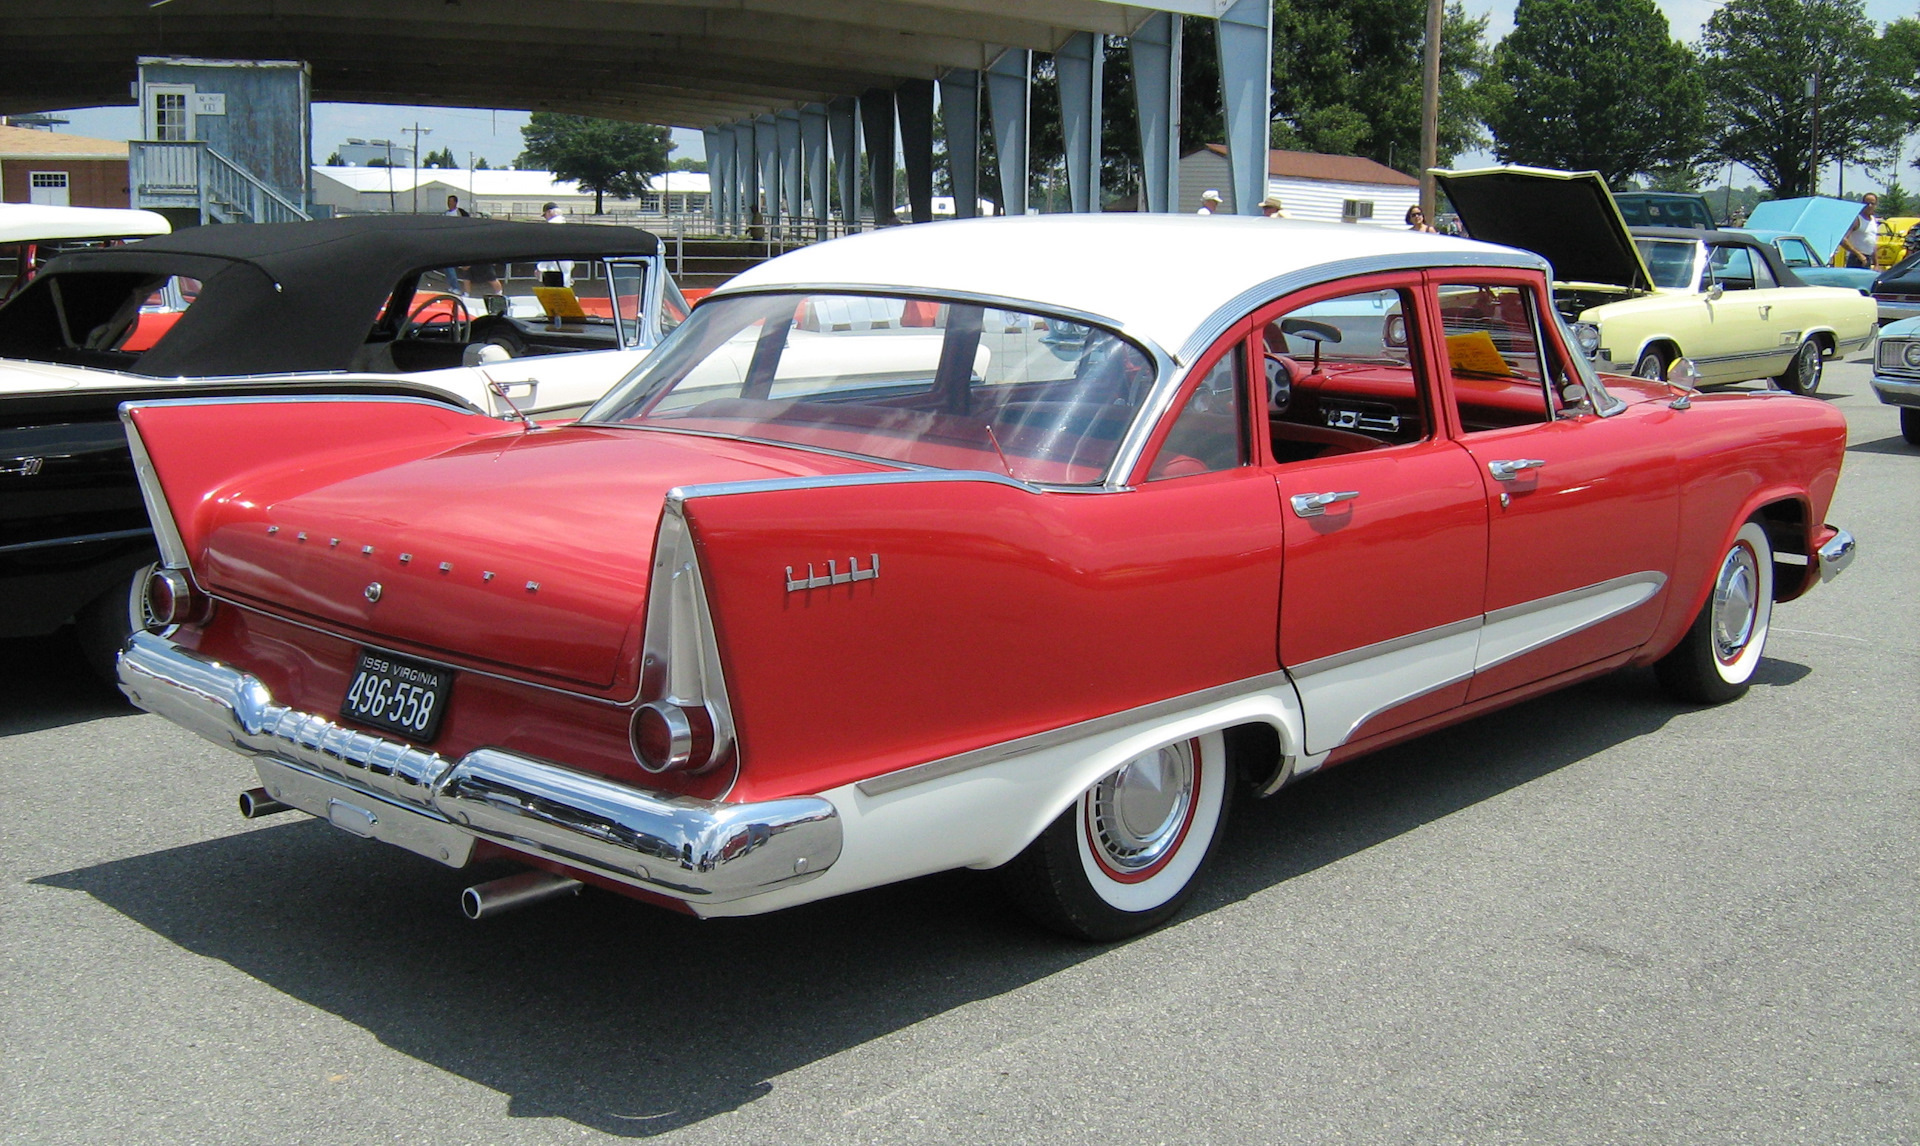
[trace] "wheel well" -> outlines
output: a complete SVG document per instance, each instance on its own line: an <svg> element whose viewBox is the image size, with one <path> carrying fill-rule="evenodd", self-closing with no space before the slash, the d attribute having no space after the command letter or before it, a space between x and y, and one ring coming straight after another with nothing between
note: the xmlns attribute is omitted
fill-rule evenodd
<svg viewBox="0 0 1920 1146"><path fill-rule="evenodd" d="M1662 338L1656 338L1647 342L1635 356L1634 361L1636 365L1649 352L1658 352L1662 358L1663 366L1670 365L1681 356L1678 347L1670 339Z"/></svg>
<svg viewBox="0 0 1920 1146"><path fill-rule="evenodd" d="M1803 559L1808 557L1810 535L1805 503L1795 499L1786 499L1767 504L1757 510L1753 517L1762 525L1776 557L1781 554L1795 555ZM1810 563L1783 562L1776 559L1774 583L1776 601L1791 600L1805 591L1807 579L1816 572Z"/></svg>
<svg viewBox="0 0 1920 1146"><path fill-rule="evenodd" d="M1837 342L1834 335L1831 331L1816 331L1809 336L1819 347L1823 357L1831 357L1836 352Z"/></svg>
<svg viewBox="0 0 1920 1146"><path fill-rule="evenodd" d="M1265 792L1273 787L1275 781L1285 779L1279 774L1286 764L1278 729L1263 721L1230 727L1222 731L1227 754L1242 782L1257 792Z"/></svg>

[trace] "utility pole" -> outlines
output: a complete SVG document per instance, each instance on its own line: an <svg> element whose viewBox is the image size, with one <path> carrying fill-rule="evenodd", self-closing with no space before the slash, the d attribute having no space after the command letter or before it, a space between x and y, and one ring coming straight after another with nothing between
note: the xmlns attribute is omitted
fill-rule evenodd
<svg viewBox="0 0 1920 1146"><path fill-rule="evenodd" d="M412 163L412 204L411 213L418 214L418 183L421 166L420 137L425 134L431 134L433 129L423 129L416 120L413 126L402 130L411 132L413 136Z"/></svg>
<svg viewBox="0 0 1920 1146"><path fill-rule="evenodd" d="M1420 199L1425 219L1430 222L1437 217L1437 198L1435 181L1430 172L1437 164L1437 146L1440 61L1444 0L1428 0L1423 65L1423 83L1421 137Z"/></svg>
<svg viewBox="0 0 1920 1146"><path fill-rule="evenodd" d="M1818 151L1819 141L1819 110L1820 74L1816 63L1813 73L1806 83L1806 91L1811 103L1811 122L1809 164L1807 191L1808 196L1817 194L1819 175L1821 165Z"/></svg>

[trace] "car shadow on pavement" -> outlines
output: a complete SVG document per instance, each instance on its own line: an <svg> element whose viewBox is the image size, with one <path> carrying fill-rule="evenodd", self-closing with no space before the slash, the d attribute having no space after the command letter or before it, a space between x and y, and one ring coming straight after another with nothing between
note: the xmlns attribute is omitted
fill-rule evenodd
<svg viewBox="0 0 1920 1146"><path fill-rule="evenodd" d="M1908 442L1903 436L1898 434L1870 441L1853 444L1847 447L1848 452L1856 452L1901 455L1911 455L1920 454L1920 447Z"/></svg>
<svg viewBox="0 0 1920 1146"><path fill-rule="evenodd" d="M509 1096L512 1117L561 1117L610 1134L646 1138L739 1108L770 1092L776 1077L975 1001L999 996L1100 955L1105 948L1068 942L1038 930L1003 903L990 876L953 872L754 918L699 921L597 891L473 924L455 909L458 890L511 869L454 871L302 817L226 837L43 877L36 884L84 892L191 953L223 962L271 988L363 1028L396 1051ZM1306 780L1273 799L1240 804L1210 876L1175 927L1657 729L1685 709L1661 697L1648 672L1630 670L1445 730Z"/></svg>
<svg viewBox="0 0 1920 1146"><path fill-rule="evenodd" d="M119 692L91 673L68 629L48 636L0 640L0 738L101 718L132 715L138 711Z"/></svg>

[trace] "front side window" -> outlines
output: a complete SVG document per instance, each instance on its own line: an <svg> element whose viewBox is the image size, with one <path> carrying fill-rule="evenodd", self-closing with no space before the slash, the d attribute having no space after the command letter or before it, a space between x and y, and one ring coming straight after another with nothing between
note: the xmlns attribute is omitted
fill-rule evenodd
<svg viewBox="0 0 1920 1146"><path fill-rule="evenodd" d="M1438 289L1447 360L1453 383L1452 390L1463 430L1471 432L1550 421L1554 413L1545 383L1552 373L1540 342L1539 327L1535 320L1533 292L1518 285L1459 283L1441 285Z"/></svg>
<svg viewBox="0 0 1920 1146"><path fill-rule="evenodd" d="M1269 437L1275 461L1285 463L1410 443L1428 438L1434 423L1427 410L1417 354L1414 291L1389 287L1306 302L1266 319L1258 329L1264 361Z"/></svg>
<svg viewBox="0 0 1920 1146"><path fill-rule="evenodd" d="M1104 478L1156 379L1156 364L1142 348L1110 331L1037 312L895 296L785 293L728 297L704 302L642 366L587 414L587 422L701 432L793 444L942 469L985 470L1043 484L1095 485Z"/></svg>

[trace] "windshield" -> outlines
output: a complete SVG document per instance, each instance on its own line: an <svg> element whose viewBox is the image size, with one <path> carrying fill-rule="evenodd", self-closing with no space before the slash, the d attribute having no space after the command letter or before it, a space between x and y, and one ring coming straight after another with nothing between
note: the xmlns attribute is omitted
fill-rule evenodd
<svg viewBox="0 0 1920 1146"><path fill-rule="evenodd" d="M703 303L655 354L585 416L588 422L696 431L807 446L941 469L985 470L1044 484L1086 485L1101 482L1156 377L1155 365L1145 350L1109 331L1038 313L956 302L846 294L780 294L725 297Z"/></svg>
<svg viewBox="0 0 1920 1146"><path fill-rule="evenodd" d="M1634 240L1657 288L1692 289L1694 285L1693 266L1698 244L1692 242L1648 239Z"/></svg>

